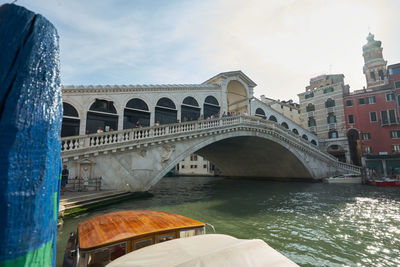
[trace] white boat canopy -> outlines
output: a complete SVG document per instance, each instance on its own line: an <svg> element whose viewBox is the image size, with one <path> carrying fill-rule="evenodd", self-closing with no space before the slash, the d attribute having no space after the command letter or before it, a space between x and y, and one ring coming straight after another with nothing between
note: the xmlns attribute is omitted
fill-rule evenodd
<svg viewBox="0 0 400 267"><path fill-rule="evenodd" d="M229 267L256 266L299 266L272 248L263 241L259 239L248 240L238 239L227 235L215 234L206 234L185 238L181 238L149 246L125 255L111 262L107 267L123 267L127 266L132 267L170 266L191 267L210 266L221 267L225 266Z"/></svg>

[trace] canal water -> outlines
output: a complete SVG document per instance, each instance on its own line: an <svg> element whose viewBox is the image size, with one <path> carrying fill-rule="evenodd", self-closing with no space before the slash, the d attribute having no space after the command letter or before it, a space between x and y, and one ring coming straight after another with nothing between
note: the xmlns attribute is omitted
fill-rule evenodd
<svg viewBox="0 0 400 267"><path fill-rule="evenodd" d="M165 177L151 191L155 197L138 200L130 200L66 219L63 228L58 232L57 251L57 266L61 266L62 259L69 232L73 231L79 222L99 214L121 210L140 209L149 209L176 213L214 225L217 232L234 236L238 238L259 238L301 266L400 266L400 188L382 188L364 185L331 185L319 183L291 182L277 182L243 179L229 179L210 177Z"/></svg>

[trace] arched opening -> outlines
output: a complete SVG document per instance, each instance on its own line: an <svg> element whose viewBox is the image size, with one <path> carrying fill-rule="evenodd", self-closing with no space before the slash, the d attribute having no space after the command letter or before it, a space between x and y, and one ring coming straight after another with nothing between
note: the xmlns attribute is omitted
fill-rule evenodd
<svg viewBox="0 0 400 267"><path fill-rule="evenodd" d="M63 117L62 122L61 137L74 136L79 135L80 121L78 113L76 109L71 105L67 103L63 102Z"/></svg>
<svg viewBox="0 0 400 267"><path fill-rule="evenodd" d="M255 112L255 115L264 119L266 119L266 116L264 110L260 108L257 108Z"/></svg>
<svg viewBox="0 0 400 267"><path fill-rule="evenodd" d="M347 134L348 141L349 145L350 155L351 163L358 166L361 166L360 147L359 133L358 131L354 129L350 129Z"/></svg>
<svg viewBox="0 0 400 267"><path fill-rule="evenodd" d="M308 140L308 136L304 134L302 136L303 139Z"/></svg>
<svg viewBox="0 0 400 267"><path fill-rule="evenodd" d="M96 99L94 103L91 105L87 114L86 133L95 133L99 131L103 131L118 130L118 116L115 108L113 102L101 99Z"/></svg>
<svg viewBox="0 0 400 267"><path fill-rule="evenodd" d="M204 109L203 114L205 119L210 117L214 115L214 116L218 115L220 111L220 107L218 102L216 98L212 96L207 96L204 103Z"/></svg>
<svg viewBox="0 0 400 267"><path fill-rule="evenodd" d="M315 110L315 106L311 103L309 103L306 107L306 112L316 111Z"/></svg>
<svg viewBox="0 0 400 267"><path fill-rule="evenodd" d="M312 141L311 139L311 144L316 145L317 145L317 142L313 139Z"/></svg>
<svg viewBox="0 0 400 267"><path fill-rule="evenodd" d="M149 126L150 124L150 112L147 104L142 100L138 98L134 98L130 100L129 100L124 110L124 114L123 129L127 129L136 128L138 122L140 126Z"/></svg>
<svg viewBox="0 0 400 267"><path fill-rule="evenodd" d="M297 129L295 127L292 131L294 134L299 135L299 133Z"/></svg>
<svg viewBox="0 0 400 267"><path fill-rule="evenodd" d="M181 107L181 121L190 121L197 120L200 116L200 108L198 102L192 97L189 96L184 99L182 104Z"/></svg>
<svg viewBox="0 0 400 267"><path fill-rule="evenodd" d="M325 103L326 108L334 107L335 105L335 100L334 100L330 98L329 97Z"/></svg>
<svg viewBox="0 0 400 267"><path fill-rule="evenodd" d="M308 127L312 127L316 126L316 120L314 118L310 117L308 120Z"/></svg>
<svg viewBox="0 0 400 267"><path fill-rule="evenodd" d="M338 132L335 130L331 130L328 132L328 136L330 140L331 139L338 138Z"/></svg>
<svg viewBox="0 0 400 267"><path fill-rule="evenodd" d="M177 112L176 107L172 100L168 99L170 98L162 97L164 98L159 99L156 105L155 110L155 123L164 124L176 123L177 121Z"/></svg>
<svg viewBox="0 0 400 267"><path fill-rule="evenodd" d="M227 94L228 112L239 114L243 114L247 113L248 109L248 98L246 88L239 81L233 80L228 83L227 88Z"/></svg>
<svg viewBox="0 0 400 267"><path fill-rule="evenodd" d="M285 127L283 128L289 129L289 127L287 123L286 122L282 122L281 126Z"/></svg>
<svg viewBox="0 0 400 267"><path fill-rule="evenodd" d="M271 115L269 118L270 122L271 121L277 122L277 120L275 116Z"/></svg>
<svg viewBox="0 0 400 267"><path fill-rule="evenodd" d="M344 150L342 146L338 145L330 145L327 150L328 152L329 153L334 156L340 161L342 162L346 162L345 150Z"/></svg>

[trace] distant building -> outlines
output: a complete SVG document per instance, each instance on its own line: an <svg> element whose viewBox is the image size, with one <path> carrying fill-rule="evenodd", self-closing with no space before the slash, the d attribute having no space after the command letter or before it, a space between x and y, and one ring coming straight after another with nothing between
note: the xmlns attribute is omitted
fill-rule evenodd
<svg viewBox="0 0 400 267"><path fill-rule="evenodd" d="M193 154L188 157L187 157L177 165L175 171L175 175L196 175L213 176L215 173L215 167L213 164L202 157L196 154Z"/></svg>
<svg viewBox="0 0 400 267"><path fill-rule="evenodd" d="M294 122L304 127L304 122L300 116L300 105L294 102L292 101L294 100L284 101L276 100L265 97L265 95L261 95L261 101L267 104L272 108L284 116L288 118Z"/></svg>
<svg viewBox="0 0 400 267"><path fill-rule="evenodd" d="M349 86L344 83L344 74L332 74L328 75L324 74L310 79L310 83L306 88L305 92L298 94L300 102L300 120L304 122L304 127L317 134L320 141L320 148L328 152L343 162L350 162L350 157L346 133L345 120L343 105L343 96L349 92Z"/></svg>
<svg viewBox="0 0 400 267"><path fill-rule="evenodd" d="M400 167L400 127L399 122L400 92L400 64L396 64L389 66L386 70L386 62L383 58L382 52L381 41L374 41L374 36L370 33L367 38L368 43L363 46L363 55L365 64L363 68L367 83L367 88L348 93L344 98L346 121L346 125L352 163L359 165L363 165L371 169L378 176L390 176L394 174L394 170Z"/></svg>

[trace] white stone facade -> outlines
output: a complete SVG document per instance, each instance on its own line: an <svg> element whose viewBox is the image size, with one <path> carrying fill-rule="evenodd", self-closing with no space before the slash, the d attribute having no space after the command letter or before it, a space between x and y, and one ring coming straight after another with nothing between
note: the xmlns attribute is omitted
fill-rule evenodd
<svg viewBox="0 0 400 267"><path fill-rule="evenodd" d="M187 157L177 165L175 171L175 175L194 175L209 176L213 176L214 174L214 166L207 160L200 156L196 154L191 154L191 155Z"/></svg>

